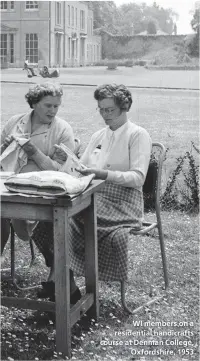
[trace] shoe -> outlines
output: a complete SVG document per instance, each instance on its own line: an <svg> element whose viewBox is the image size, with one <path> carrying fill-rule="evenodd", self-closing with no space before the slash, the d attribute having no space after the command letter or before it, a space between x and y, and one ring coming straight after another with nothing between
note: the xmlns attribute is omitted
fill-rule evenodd
<svg viewBox="0 0 200 361"><path fill-rule="evenodd" d="M43 282L41 283L43 288L37 292L37 297L40 298L48 298L50 301L55 302L55 284L53 281L49 281L47 282ZM80 291L78 287L77 287L75 291L70 295L70 304L74 305L75 304L80 300L82 296Z"/></svg>

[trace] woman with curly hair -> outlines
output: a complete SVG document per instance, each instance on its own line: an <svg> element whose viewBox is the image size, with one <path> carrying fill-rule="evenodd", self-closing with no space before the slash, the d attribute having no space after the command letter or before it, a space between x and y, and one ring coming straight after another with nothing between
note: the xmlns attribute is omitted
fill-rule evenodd
<svg viewBox="0 0 200 361"><path fill-rule="evenodd" d="M17 139L28 139L22 147L25 154L26 161L22 164L21 159L13 159L12 165L14 169L11 169L10 158L3 165L3 171L14 171L17 173L22 173L45 170L60 170L66 159L53 145L63 143L73 151L75 146L73 132L71 126L64 120L56 116L62 100L63 91L60 85L49 83L35 85L29 89L25 97L31 109L28 113L15 115L7 121L1 135L1 154L5 151L12 142ZM35 224L33 223L20 220L12 220L13 227L20 239L27 241L30 237L31 231ZM10 229L10 219L1 219L1 254L9 237Z"/></svg>
<svg viewBox="0 0 200 361"><path fill-rule="evenodd" d="M106 180L105 187L97 193L97 227L98 249L99 279L104 280L127 280L127 261L129 233L131 228L140 228L143 216L143 196L142 189L149 165L151 150L151 140L147 131L129 120L127 114L132 104L132 97L130 91L123 85L105 84L100 86L95 90L94 95L98 105L98 109L107 127L94 133L80 161L88 168L78 171L84 175L94 173L97 179ZM69 228L70 269L71 303L76 303L81 296L80 292L75 283L73 273L84 274L84 230L83 221L81 214L72 218ZM53 267L53 226L51 230L48 223L42 222L36 227L33 233L33 238L36 243L42 236L42 242L38 246L43 254L49 267ZM39 298L46 297L54 301L55 296L54 273L51 272L48 282L42 282L43 288L38 294Z"/></svg>

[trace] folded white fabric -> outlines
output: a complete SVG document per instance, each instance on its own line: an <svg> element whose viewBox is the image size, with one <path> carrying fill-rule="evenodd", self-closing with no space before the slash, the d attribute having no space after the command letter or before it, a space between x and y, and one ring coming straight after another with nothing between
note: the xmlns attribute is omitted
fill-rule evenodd
<svg viewBox="0 0 200 361"><path fill-rule="evenodd" d="M0 157L0 162L1 166L4 171L12 171L17 173L26 165L28 161L28 157L26 152L23 150L22 146L29 141L29 139L20 137L16 137L12 142L5 150Z"/></svg>
<svg viewBox="0 0 200 361"><path fill-rule="evenodd" d="M13 175L14 175L14 172L8 171L9 172L1 171L0 172L0 179L4 179L4 180L8 178Z"/></svg>
<svg viewBox="0 0 200 361"><path fill-rule="evenodd" d="M7 189L12 192L19 193L35 195L40 196L61 196L68 195L72 196L77 195L83 192L88 186L92 180L96 176L93 174L80 178L76 178L68 174L63 172L53 171L40 171L38 172L34 172L22 173L13 175L7 179L4 183Z"/></svg>
<svg viewBox="0 0 200 361"><path fill-rule="evenodd" d="M14 174L14 172L6 172L0 171L0 188L1 196L4 192L8 193L6 188L4 184L5 180L10 177L10 176Z"/></svg>

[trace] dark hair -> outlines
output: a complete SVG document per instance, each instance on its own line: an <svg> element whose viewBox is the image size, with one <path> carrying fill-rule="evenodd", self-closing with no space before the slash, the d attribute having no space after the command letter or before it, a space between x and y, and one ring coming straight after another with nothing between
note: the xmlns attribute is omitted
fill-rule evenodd
<svg viewBox="0 0 200 361"><path fill-rule="evenodd" d="M103 84L96 89L94 93L94 98L98 101L100 101L107 98L113 98L115 103L121 110L125 111L129 111L130 108L132 104L132 97L131 93L124 85L120 84L121 85L113 84Z"/></svg>
<svg viewBox="0 0 200 361"><path fill-rule="evenodd" d="M43 84L37 84L31 87L28 92L25 96L26 99L31 108L33 108L33 104L35 104L37 103L46 96L60 96L60 98L63 94L63 91L61 86L59 84L49 83L47 82Z"/></svg>

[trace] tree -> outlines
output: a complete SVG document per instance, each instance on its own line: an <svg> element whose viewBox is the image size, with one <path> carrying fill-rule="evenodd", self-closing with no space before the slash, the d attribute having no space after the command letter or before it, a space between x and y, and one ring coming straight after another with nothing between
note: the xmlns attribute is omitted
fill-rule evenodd
<svg viewBox="0 0 200 361"><path fill-rule="evenodd" d="M104 28L104 29L113 33L113 34L117 33L117 29L115 27L115 23L117 20L119 15L118 12L117 8L114 2L112 1L87 1L89 8L93 10L94 22L94 29Z"/></svg>
<svg viewBox="0 0 200 361"><path fill-rule="evenodd" d="M143 21L147 23L149 22L149 18L150 18L155 21L155 25L157 22L157 29L159 29L169 34L172 34L173 30L174 19L178 19L178 14L175 12L170 8L164 9L162 6L161 8L155 3L154 2L153 6L146 6L146 4L143 4L143 14L144 16Z"/></svg>
<svg viewBox="0 0 200 361"><path fill-rule="evenodd" d="M156 34L157 32L157 31L156 27L155 22L151 21L149 21L147 25L147 33L150 34Z"/></svg>
<svg viewBox="0 0 200 361"><path fill-rule="evenodd" d="M191 22L192 29L197 33L199 32L200 22L200 9L196 9L192 19Z"/></svg>
<svg viewBox="0 0 200 361"><path fill-rule="evenodd" d="M173 32L174 35L177 35L177 27L176 23L174 23Z"/></svg>
<svg viewBox="0 0 200 361"><path fill-rule="evenodd" d="M196 9L194 13L193 17L191 21L191 25L193 30L194 30L196 34L195 35L187 45L188 51L189 49L189 54L196 57L199 57L199 45L200 27L200 9Z"/></svg>
<svg viewBox="0 0 200 361"><path fill-rule="evenodd" d="M129 4L125 4L121 5L118 9L119 13L118 23L116 25L120 31L123 35L131 35L139 33L144 30L145 30L143 22L143 11L141 5L140 5L133 3L127 3Z"/></svg>
<svg viewBox="0 0 200 361"><path fill-rule="evenodd" d="M130 36L134 34L137 34L147 29L147 26L150 20L154 22L157 30L159 29L171 35L173 31L174 19L178 19L178 15L171 9L165 9L161 7L154 2L152 6L147 6L146 3L139 4L130 2L131 3L120 5L122 6L117 7L113 1L87 1L89 7L93 10L94 20L94 29L103 29L113 34L124 35ZM154 29L155 32L155 26Z"/></svg>

